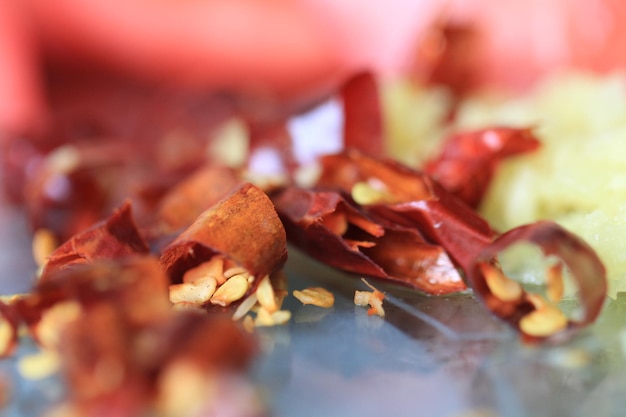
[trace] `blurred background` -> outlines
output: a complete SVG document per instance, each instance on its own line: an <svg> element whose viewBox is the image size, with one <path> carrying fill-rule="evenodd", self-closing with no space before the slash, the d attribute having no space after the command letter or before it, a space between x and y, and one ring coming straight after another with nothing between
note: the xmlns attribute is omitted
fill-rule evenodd
<svg viewBox="0 0 626 417"><path fill-rule="evenodd" d="M549 72L573 66L605 72L626 66L625 5L620 0L511 0L504 2L485 0L393 0L382 3L374 1L290 0L259 1L198 0L183 2L155 2L136 0L123 2L60 0L53 3L42 0L6 0L0 6L0 125L5 132L31 132L49 127L57 96L80 88L71 82L79 76L118 77L137 83L182 88L206 92L225 91L262 100L264 104L282 102L297 110L331 91L351 73L365 69L386 75L402 73L427 77L437 70L441 82L450 82L456 75L444 75L449 68L441 69L442 54L471 74L471 83L519 89L524 88Z"/></svg>

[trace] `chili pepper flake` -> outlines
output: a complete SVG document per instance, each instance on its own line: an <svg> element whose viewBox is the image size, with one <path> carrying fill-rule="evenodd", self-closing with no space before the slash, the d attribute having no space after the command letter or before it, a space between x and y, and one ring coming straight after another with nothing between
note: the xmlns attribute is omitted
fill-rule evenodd
<svg viewBox="0 0 626 417"><path fill-rule="evenodd" d="M362 277L362 282L373 291L355 291L354 302L355 305L363 307L369 307L368 311L368 315L377 315L380 317L385 317L385 312L382 304L385 298L384 293L380 291L373 286Z"/></svg>
<svg viewBox="0 0 626 417"><path fill-rule="evenodd" d="M396 222L375 219L340 192L307 190L294 187L290 187L273 196L273 201L286 229L290 241L311 256L333 267L355 274L385 279L431 294L446 294L464 290L466 287L456 267L443 248L427 241L418 230L400 225Z"/></svg>

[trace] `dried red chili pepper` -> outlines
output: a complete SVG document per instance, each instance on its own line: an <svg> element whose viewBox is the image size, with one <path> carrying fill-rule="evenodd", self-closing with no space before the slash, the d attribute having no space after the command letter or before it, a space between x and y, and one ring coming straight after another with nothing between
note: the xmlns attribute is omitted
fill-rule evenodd
<svg viewBox="0 0 626 417"><path fill-rule="evenodd" d="M202 212L208 209L230 193L241 181L239 175L231 168L215 165L207 165L193 173L188 177L172 188L163 196L157 208L158 214L158 233L167 233L176 231L189 226Z"/></svg>
<svg viewBox="0 0 626 417"><path fill-rule="evenodd" d="M344 125L343 126L344 148L355 148L375 155L383 153L383 141L382 114L377 81L372 73L360 73L349 79L343 86L341 90L341 95L343 102Z"/></svg>
<svg viewBox="0 0 626 417"><path fill-rule="evenodd" d="M63 345L60 350L64 374L69 388L69 406L80 415L98 415L114 412L116 416L132 417L160 410L159 415L189 414L201 408L217 409L224 407L237 410L242 398L227 395L224 386L241 393L232 383L245 384L248 392L252 389L242 376L256 350L252 338L228 318L191 312L173 312L162 322L138 328L131 327L122 313L109 304L101 303L91 309L66 331ZM250 415L265 415L260 407L254 411L254 404L247 404L246 411Z"/></svg>
<svg viewBox="0 0 626 417"><path fill-rule="evenodd" d="M460 198L472 208L478 207L488 187L500 161L508 157L536 150L541 145L529 128L517 128L495 127L476 131L453 134L444 143L443 149L437 157L427 162L423 168L425 172L440 183L449 191Z"/></svg>
<svg viewBox="0 0 626 417"><path fill-rule="evenodd" d="M568 331L590 324L598 315L606 296L607 286L604 267L593 250L579 238L552 222L541 222L513 229L498 238L484 220L463 202L448 192L443 187L423 173L411 170L396 163L350 151L324 158L320 185L350 192L373 219L416 229L428 240L442 246L453 261L465 272L467 283L485 303L487 309L517 329L525 340L531 342L567 335ZM580 290L580 302L584 311L581 318L569 319L556 307L562 291L562 264L556 264L548 269L547 299L542 296L526 292L521 286L504 276L497 262L496 254L520 240L537 244L546 255L556 255L568 267Z"/></svg>
<svg viewBox="0 0 626 417"><path fill-rule="evenodd" d="M262 190L252 184L244 184L217 204L200 215L193 224L169 245L164 250L161 257L162 266L167 272L173 283L180 282L184 272L206 261L219 254L245 269L256 278L261 278L278 270L285 263L287 254L285 231L270 199Z"/></svg>
<svg viewBox="0 0 626 417"><path fill-rule="evenodd" d="M426 34L420 32L420 41L417 45L411 70L414 76L418 81L436 85L442 85L448 87L455 96L460 97L466 94L476 87L480 81L481 68L480 45L481 40L479 30L471 25L448 22L442 20L433 25Z"/></svg>
<svg viewBox="0 0 626 417"><path fill-rule="evenodd" d="M441 247L427 243L417 230L374 221L354 204L334 191L314 191L295 188L288 188L273 198L277 210L283 221L290 241L302 249L309 255L329 265L345 271L384 279L432 294L443 294L461 291L466 288L457 270Z"/></svg>
<svg viewBox="0 0 626 417"><path fill-rule="evenodd" d="M498 237L492 244L484 247L466 271L468 283L490 311L516 329L526 341L533 342L551 338L555 339L566 337L570 331L592 323L598 316L606 299L607 285L605 268L593 249L582 240L555 223L547 220L515 228ZM550 276L547 282L547 299L540 295L527 292L518 284L504 276L497 263L497 255L518 242L527 242L538 246L545 256L555 256L568 267L573 281L578 287L578 298L582 309L580 317L568 318L557 309L558 297L550 301ZM562 264L558 262L557 267L550 267L547 274L561 275Z"/></svg>
<svg viewBox="0 0 626 417"><path fill-rule="evenodd" d="M44 227L55 232L63 241L97 221L126 198L134 200L136 210L151 214L160 197L179 181L207 161L206 144L210 133L233 112L231 102L204 94L175 91L102 74L65 73L59 74L53 72L49 80L52 113L48 131L40 137L21 143L6 143L7 151L6 158L13 180L19 180L22 194L34 229Z"/></svg>
<svg viewBox="0 0 626 417"><path fill-rule="evenodd" d="M169 280L156 258L138 256L115 261L83 265L53 273L48 280L39 283L32 293L16 302L16 310L21 312L37 341L60 354L63 375L68 385L68 405L83 415L94 415L106 411L122 416L137 416L161 406L162 402L176 399L176 387L163 383L169 372L176 372L177 382L185 390L191 389L190 384L222 382L223 375L240 373L247 367L256 349L253 340L230 318L172 310L168 297ZM204 390L201 396L192 398L194 407L204 400ZM177 372L191 369L182 375ZM179 370L176 365L186 365Z"/></svg>
<svg viewBox="0 0 626 417"><path fill-rule="evenodd" d="M464 269L469 265L480 250L491 242L494 234L487 222L461 201L424 173L413 170L394 161L367 156L354 150L350 150L341 154L328 156L322 159L323 171L318 184L320 187L338 189L349 193L353 192L355 185L360 184L372 193L372 197L364 197L369 201L360 201L366 212L376 219L384 219L391 223L418 230L431 243L441 245L456 264Z"/></svg>
<svg viewBox="0 0 626 417"><path fill-rule="evenodd" d="M149 256L138 255L112 260L102 260L87 264L76 265L71 268L59 269L50 272L45 281L39 281L31 292L13 301L12 306L21 321L27 325L34 339L45 347L57 350L65 324L78 318L93 306L102 303L110 304L117 310L124 313L125 321L137 327L161 321L170 313L171 307L168 297L168 287L169 283L156 258Z"/></svg>
<svg viewBox="0 0 626 417"><path fill-rule="evenodd" d="M132 215L131 204L127 201L107 220L96 224L71 238L51 253L42 271L41 280L45 281L54 271L64 269L72 265L90 263L101 260L116 260L122 257L135 254L145 254L149 253L149 248L137 229Z"/></svg>
<svg viewBox="0 0 626 417"><path fill-rule="evenodd" d="M25 204L31 226L35 230L42 228L52 231L59 240L64 241L94 224L127 199L132 199L137 212L150 214L155 201L169 188L175 184L186 174L186 170L169 171L158 163L148 162L145 155L136 156L141 150L131 141L122 144L113 140L69 145L57 148L36 164L25 187ZM143 222L149 222L153 217L141 215Z"/></svg>

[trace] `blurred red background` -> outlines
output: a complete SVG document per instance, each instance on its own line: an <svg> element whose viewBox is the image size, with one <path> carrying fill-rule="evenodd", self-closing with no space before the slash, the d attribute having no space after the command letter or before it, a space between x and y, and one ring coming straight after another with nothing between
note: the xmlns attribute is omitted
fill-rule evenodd
<svg viewBox="0 0 626 417"><path fill-rule="evenodd" d="M349 74L362 68L386 74L402 71L428 72L432 63L425 59L414 61L416 46L425 40L434 24L453 24L471 28L475 36L471 48L465 48L465 57L479 72L477 81L515 89L523 88L550 71L573 66L603 71L626 67L626 4L619 0L511 0L504 2L485 0L412 1L392 0L383 3L375 1L248 0L235 2L223 0L196 0L181 2L133 0L123 2L64 0L7 0L0 3L0 126L4 131L21 132L45 128L50 106L48 73L111 73L145 82L189 88L199 91L225 91L262 98L267 102L289 102L295 110L329 92ZM435 42L435 48L446 46Z"/></svg>

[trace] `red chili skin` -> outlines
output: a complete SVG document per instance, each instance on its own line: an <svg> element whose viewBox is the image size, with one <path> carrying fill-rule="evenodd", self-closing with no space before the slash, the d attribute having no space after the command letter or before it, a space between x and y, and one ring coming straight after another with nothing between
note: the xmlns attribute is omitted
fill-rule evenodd
<svg viewBox="0 0 626 417"><path fill-rule="evenodd" d="M489 224L462 201L425 174L406 168L396 162L368 156L353 150L326 157L322 160L323 170L319 186L349 193L357 182L371 182L384 185L385 201L362 206L362 210L375 221L382 221L418 231L430 242L442 246L448 255L465 274L466 284L473 289L489 311L515 328L526 342L537 342L547 339L524 334L518 326L521 318L536 308L526 295L512 302L502 301L491 294L479 266L482 262L497 265L497 254L514 243L524 241L538 245L546 255L554 255L560 258L569 268L580 290L580 300L585 313L580 320L569 322L568 331L588 325L596 319L605 300L607 289L606 273L601 261L591 247L579 238L552 222L545 221L519 227L499 236L490 228ZM555 340L566 337L571 332L565 331L548 337ZM506 154L511 151L505 145L501 153ZM511 130L514 135L520 132Z"/></svg>
<svg viewBox="0 0 626 417"><path fill-rule="evenodd" d="M233 169L218 165L208 164L200 168L168 190L166 194L159 201L156 209L155 234L174 233L191 225L201 213L216 204L242 183L240 177Z"/></svg>
<svg viewBox="0 0 626 417"><path fill-rule="evenodd" d="M481 34L479 29L470 23L452 23L441 19L422 35L415 51L411 68L412 75L419 81L435 85L445 85L458 100L478 86L481 69L484 64L484 56L481 56Z"/></svg>
<svg viewBox="0 0 626 417"><path fill-rule="evenodd" d="M584 314L578 319L569 321L567 330L547 338L562 340L575 330L594 322L600 313L605 302L608 287L605 268L594 250L580 238L550 220L535 223L514 228L495 239L492 244L484 247L468 268L466 277L468 284L491 312L520 332L526 342L537 342L545 339L524 334L519 327L520 319L534 308L525 295L518 300L507 302L500 300L490 292L479 266L480 263L493 263L499 253L518 242L527 242L537 245L545 256L554 255L568 266L573 280L578 287L578 297Z"/></svg>
<svg viewBox="0 0 626 417"><path fill-rule="evenodd" d="M186 361L205 376L215 372L245 372L257 350L254 339L229 317L213 314L198 314L194 312L173 312L168 296L169 281L156 258L149 256L138 256L90 264L58 271L46 281L38 283L32 292L14 303L21 319L30 328L35 341L45 342L38 337L42 328L37 325L47 311L62 302L76 302L80 307L80 315L63 329L62 342L54 346L62 362L61 371L70 393L68 400L80 415L113 415L128 417L146 414L154 410L159 397L158 376L166 372L170 365ZM114 361L116 368L121 370L119 381L104 386L94 369L105 360Z"/></svg>
<svg viewBox="0 0 626 417"><path fill-rule="evenodd" d="M256 276L255 285L265 276L278 271L283 265L287 258L286 238L285 231L271 201L264 192L252 184L246 183L233 190L229 195L203 213L171 243L161 253L161 264L173 283L181 282L184 274L187 270L209 260L215 255L220 254L230 259L238 265L244 267L251 275Z"/></svg>
<svg viewBox="0 0 626 417"><path fill-rule="evenodd" d="M341 89L341 96L343 100L344 120L343 132L344 142L344 148L354 148L373 155L380 155L384 152L383 133L383 124L379 90L376 78L370 73L362 73L354 76L347 81Z"/></svg>
<svg viewBox="0 0 626 417"><path fill-rule="evenodd" d="M130 202L126 203L116 210L110 218L76 234L51 253L40 277L40 281L44 281L57 271L65 269L72 265L87 264L105 260L114 261L131 255L148 254L149 248L136 226L132 215Z"/></svg>
<svg viewBox="0 0 626 417"><path fill-rule="evenodd" d="M466 206L460 203L457 199L446 194L441 186L433 188L437 191L432 198L404 203L385 205L371 205L366 209L369 213L407 227L415 228L432 242L442 246L458 266L464 270L468 268L482 248L490 244L495 234L487 222Z"/></svg>
<svg viewBox="0 0 626 417"><path fill-rule="evenodd" d="M458 292L467 288L455 266L442 247L428 242L418 230L389 222L376 221L353 203L339 193L331 191L316 191L293 188L288 188L272 198L285 227L289 241L311 256L327 264L347 272L379 278L428 293L440 295Z"/></svg>
<svg viewBox="0 0 626 417"><path fill-rule="evenodd" d="M488 223L465 204L424 173L411 169L393 161L365 155L355 150L350 150L341 154L325 157L322 161L324 169L318 185L325 188L334 188L350 194L353 184L371 179L382 182L391 196L389 202L372 204L364 206L364 210L376 219L384 219L392 223L417 230L433 244L441 245L459 267L466 269L482 248L490 243L495 235Z"/></svg>
<svg viewBox="0 0 626 417"><path fill-rule="evenodd" d="M513 156L534 151L539 148L540 142L532 133L530 128L493 127L476 131L464 132L452 135L446 140L439 156L427 162L423 168L425 172L440 183L449 191L460 198L472 208L477 208L480 204L498 167L499 163L504 159Z"/></svg>

